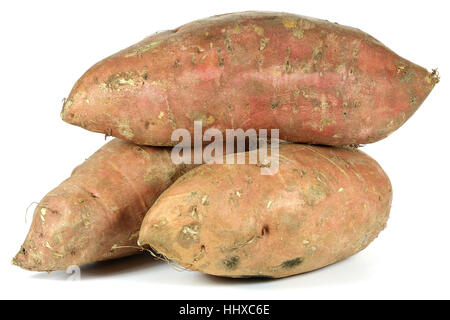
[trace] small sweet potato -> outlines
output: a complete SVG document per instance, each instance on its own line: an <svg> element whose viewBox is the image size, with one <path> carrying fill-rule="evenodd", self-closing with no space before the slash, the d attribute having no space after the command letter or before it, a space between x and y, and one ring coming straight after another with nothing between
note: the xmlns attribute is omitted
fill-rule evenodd
<svg viewBox="0 0 450 320"><path fill-rule="evenodd" d="M174 165L171 160L170 149L154 147L141 147L115 139L105 145L82 164L75 169L70 177L49 193L42 199L35 210L31 228L19 252L13 260L13 263L23 268L36 271L48 271L64 269L72 265L82 265L94 262L126 256L137 252L139 250L127 246L136 246L139 229L145 214L156 199L175 179L194 165Z"/></svg>
<svg viewBox="0 0 450 320"><path fill-rule="evenodd" d="M193 132L194 120L202 121L204 129L213 127L223 131L228 128L280 129L280 139L289 141L330 145L342 145L371 143L384 138L397 129L415 112L439 80L436 74L400 57L371 36L359 30L321 20L285 13L243 12L212 17L190 23L174 30L158 33L97 63L78 80L65 103L61 115L63 120L86 129L111 135L140 144L151 145L175 145L170 136L175 128L185 128Z"/></svg>
<svg viewBox="0 0 450 320"><path fill-rule="evenodd" d="M233 277L268 277L279 278L320 268L350 256L365 248L385 226L389 214L392 196L391 184L387 176L377 163L361 151L349 149L290 144L279 146L279 172L273 175L261 175L259 165L226 165L204 164L183 175L160 196L144 218L139 237L139 245L148 245L176 263L186 268L214 275Z"/></svg>

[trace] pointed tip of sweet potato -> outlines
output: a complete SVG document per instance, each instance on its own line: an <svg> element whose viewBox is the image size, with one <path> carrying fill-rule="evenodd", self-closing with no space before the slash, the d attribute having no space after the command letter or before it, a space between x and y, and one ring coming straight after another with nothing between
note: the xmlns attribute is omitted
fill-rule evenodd
<svg viewBox="0 0 450 320"><path fill-rule="evenodd" d="M25 248L25 244L23 245L22 245L19 251L16 255L12 260L12 264L26 270L33 271L50 271L48 270L43 270L39 265L37 262L37 257L33 258L29 251Z"/></svg>

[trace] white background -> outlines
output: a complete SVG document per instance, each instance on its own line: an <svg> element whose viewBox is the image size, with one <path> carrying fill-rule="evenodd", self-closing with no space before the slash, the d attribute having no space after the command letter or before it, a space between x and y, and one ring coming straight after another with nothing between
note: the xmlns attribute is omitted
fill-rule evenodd
<svg viewBox="0 0 450 320"><path fill-rule="evenodd" d="M88 298L187 299L208 298L238 299L389 298L450 298L450 256L449 153L448 148L450 124L450 59L448 1L245 1L82 1L2 1L0 5L0 101L2 110L0 172L1 201L0 220L0 298ZM391 178L394 190L394 199L388 227L366 250L342 262L311 273L272 281L228 280L192 272L177 272L167 265L144 256L97 264L83 268L80 282L64 281L68 277L63 271L49 274L24 271L10 264L24 239L31 219L31 211L25 224L25 210L31 202L38 201L50 190L71 174L72 169L105 143L104 137L64 123L59 117L62 99L67 96L73 84L95 62L157 31L174 28L189 21L217 14L245 10L284 11L321 18L360 28L377 38L400 55L429 69L439 67L441 81L415 115L399 130L385 140L362 148L382 165Z"/></svg>

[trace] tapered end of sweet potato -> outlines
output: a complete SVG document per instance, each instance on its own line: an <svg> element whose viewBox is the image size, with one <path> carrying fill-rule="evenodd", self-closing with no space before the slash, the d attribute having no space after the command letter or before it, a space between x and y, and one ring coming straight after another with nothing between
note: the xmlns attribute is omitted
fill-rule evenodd
<svg viewBox="0 0 450 320"><path fill-rule="evenodd" d="M62 120L70 124L78 126L92 131L101 132L110 135L107 127L102 123L104 129L101 130L97 130L95 125L99 123L98 117L104 112L106 112L106 106L102 108L104 102L94 100L96 86L92 83L90 86L85 84L88 80L88 75L93 71L89 70L82 78L78 80L69 95L67 99L64 99L62 109L60 115ZM94 101L96 105L92 105Z"/></svg>
<svg viewBox="0 0 450 320"><path fill-rule="evenodd" d="M30 250L27 250L27 245L25 244L23 245L22 245L19 251L16 255L12 260L12 264L17 266L23 269L33 271L45 271L49 272L55 270L48 270L41 265L41 259L38 255L34 254L32 254Z"/></svg>

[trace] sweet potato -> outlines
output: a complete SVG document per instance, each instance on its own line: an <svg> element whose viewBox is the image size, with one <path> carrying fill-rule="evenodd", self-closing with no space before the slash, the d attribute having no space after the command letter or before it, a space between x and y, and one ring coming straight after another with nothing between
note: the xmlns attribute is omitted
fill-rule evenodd
<svg viewBox="0 0 450 320"><path fill-rule="evenodd" d="M48 271L64 269L71 265L82 265L98 261L121 257L138 252L133 248L121 248L125 246L136 246L139 229L145 214L156 199L178 176L193 167L193 165L173 165L170 156L170 149L154 147L140 147L114 138L73 171L72 175L44 197L37 206L29 233L17 256L13 259L13 263L23 268L38 271Z"/></svg>
<svg viewBox="0 0 450 320"><path fill-rule="evenodd" d="M392 196L391 184L387 176L377 163L361 151L339 148L289 144L280 146L279 155L279 172L273 175L261 175L259 165L226 165L204 164L183 175L160 196L144 218L139 237L139 245L148 245L176 263L186 268L214 275L233 277L269 277L277 278L305 272L326 266L356 253L365 248L385 226L389 213Z"/></svg>
<svg viewBox="0 0 450 320"><path fill-rule="evenodd" d="M186 128L192 132L194 121L202 121L204 129L214 127L223 131L228 128L280 129L280 138L286 141L333 145L364 144L374 142L384 138L397 129L414 113L439 80L437 75L400 57L371 36L359 30L321 20L285 13L244 12L217 16L193 22L176 29L155 34L132 46L97 63L78 80L64 104L61 115L63 120L92 131L100 132L145 145L174 145L170 135L175 128Z"/></svg>

